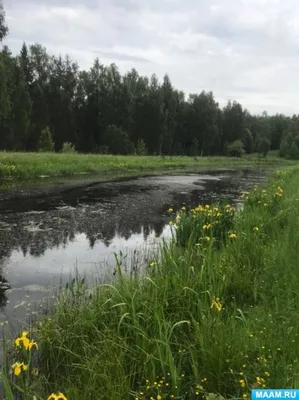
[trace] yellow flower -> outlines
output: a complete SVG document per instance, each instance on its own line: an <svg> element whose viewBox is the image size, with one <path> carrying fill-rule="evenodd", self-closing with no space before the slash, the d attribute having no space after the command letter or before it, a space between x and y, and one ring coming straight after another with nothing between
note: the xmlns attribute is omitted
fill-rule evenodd
<svg viewBox="0 0 299 400"><path fill-rule="evenodd" d="M37 368L33 368L32 373L33 376L37 377L39 374L39 370Z"/></svg>
<svg viewBox="0 0 299 400"><path fill-rule="evenodd" d="M254 226L253 231L258 232L259 231L259 227L255 227Z"/></svg>
<svg viewBox="0 0 299 400"><path fill-rule="evenodd" d="M229 236L230 239L236 239L237 237L237 235L233 233L232 232Z"/></svg>
<svg viewBox="0 0 299 400"><path fill-rule="evenodd" d="M38 346L36 342L33 340L29 342L29 349L30 351L33 347L37 348L35 349L38 350Z"/></svg>
<svg viewBox="0 0 299 400"><path fill-rule="evenodd" d="M20 375L21 372L24 371L28 370L28 365L27 365L22 362L23 363L17 362L12 365L14 375L16 376Z"/></svg>
<svg viewBox="0 0 299 400"><path fill-rule="evenodd" d="M208 205L206 205L205 208L208 209L211 207Z"/></svg>
<svg viewBox="0 0 299 400"><path fill-rule="evenodd" d="M205 240L209 242L211 239L211 238L207 236L206 238L205 236Z"/></svg>
<svg viewBox="0 0 299 400"><path fill-rule="evenodd" d="M245 381L246 380L242 379L240 381L239 379L240 386L244 388L246 386Z"/></svg>
<svg viewBox="0 0 299 400"><path fill-rule="evenodd" d="M150 267L153 267L157 265L157 263L156 262L152 262L151 264L150 262Z"/></svg>
<svg viewBox="0 0 299 400"><path fill-rule="evenodd" d="M64 394L60 392L60 393L57 394L57 395L53 393L48 397L48 400L67 400L67 399Z"/></svg>
<svg viewBox="0 0 299 400"><path fill-rule="evenodd" d="M169 208L168 212L171 213L174 211L173 208Z"/></svg>
<svg viewBox="0 0 299 400"><path fill-rule="evenodd" d="M162 398L159 394L157 397L157 400L161 400Z"/></svg>
<svg viewBox="0 0 299 400"><path fill-rule="evenodd" d="M241 396L245 399L248 398L248 394L245 393Z"/></svg>
<svg viewBox="0 0 299 400"><path fill-rule="evenodd" d="M170 226L173 225L173 221L169 221L169 224Z"/></svg>
<svg viewBox="0 0 299 400"><path fill-rule="evenodd" d="M181 209L182 211L186 211L186 207L182 207Z"/></svg>
<svg viewBox="0 0 299 400"><path fill-rule="evenodd" d="M22 336L18 338L15 340L15 344L17 347L21 347L21 343L23 343L24 348L25 346L26 351L29 347L30 340L27 338L28 334L28 332L24 331L23 333L22 331Z"/></svg>
<svg viewBox="0 0 299 400"><path fill-rule="evenodd" d="M265 374L265 376L269 377L270 375L270 373L266 371Z"/></svg>
<svg viewBox="0 0 299 400"><path fill-rule="evenodd" d="M212 302L211 307L211 308L215 308L220 312L222 309L222 305L219 298L215 298L215 296Z"/></svg>

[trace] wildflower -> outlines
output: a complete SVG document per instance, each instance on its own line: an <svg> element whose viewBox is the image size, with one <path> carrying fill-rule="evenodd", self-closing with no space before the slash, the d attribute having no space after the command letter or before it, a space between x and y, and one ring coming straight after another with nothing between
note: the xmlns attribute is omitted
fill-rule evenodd
<svg viewBox="0 0 299 400"><path fill-rule="evenodd" d="M245 399L248 398L248 394L245 393L241 396Z"/></svg>
<svg viewBox="0 0 299 400"><path fill-rule="evenodd" d="M246 386L245 381L246 380L242 379L240 381L239 379L240 386L243 388Z"/></svg>
<svg viewBox="0 0 299 400"><path fill-rule="evenodd" d="M236 239L237 237L237 235L233 233L232 232L229 236L230 239Z"/></svg>
<svg viewBox="0 0 299 400"><path fill-rule="evenodd" d="M23 345L27 351L28 347L29 349L29 345L30 341L27 336L28 336L28 332L24 331L23 333L22 331L22 336L20 337L15 340L15 344L17 347L21 347L21 343L23 343Z"/></svg>
<svg viewBox="0 0 299 400"><path fill-rule="evenodd" d="M271 376L270 375L270 374L267 370L265 373L266 378L267 377Z"/></svg>
<svg viewBox="0 0 299 400"><path fill-rule="evenodd" d="M211 308L215 308L220 312L222 309L222 305L219 298L215 298L215 296L212 302L211 307Z"/></svg>
<svg viewBox="0 0 299 400"><path fill-rule="evenodd" d="M57 395L53 393L48 397L48 400L67 400L67 399L64 394L60 392L60 393L57 394Z"/></svg>
<svg viewBox="0 0 299 400"><path fill-rule="evenodd" d="M181 209L182 211L186 211L186 207L182 207Z"/></svg>
<svg viewBox="0 0 299 400"><path fill-rule="evenodd" d="M205 239L208 243L211 239L209 236L206 236Z"/></svg>
<svg viewBox="0 0 299 400"><path fill-rule="evenodd" d="M171 213L174 211L173 208L169 208L168 212Z"/></svg>
<svg viewBox="0 0 299 400"><path fill-rule="evenodd" d="M14 375L16 376L20 375L21 372L24 371L28 370L28 365L27 365L22 362L23 363L17 362L12 365Z"/></svg>
<svg viewBox="0 0 299 400"><path fill-rule="evenodd" d="M39 374L39 370L37 368L33 368L32 372L31 372L33 376L37 377Z"/></svg>
<svg viewBox="0 0 299 400"><path fill-rule="evenodd" d="M259 227L254 227L253 230L254 232L258 232L259 231Z"/></svg>
<svg viewBox="0 0 299 400"><path fill-rule="evenodd" d="M157 400L162 400L162 398L159 394L157 397Z"/></svg>
<svg viewBox="0 0 299 400"><path fill-rule="evenodd" d="M181 220L181 216L179 215L177 215L176 218L177 221Z"/></svg>
<svg viewBox="0 0 299 400"><path fill-rule="evenodd" d="M222 215L219 211L216 216L219 217Z"/></svg>
<svg viewBox="0 0 299 400"><path fill-rule="evenodd" d="M208 210L210 207L211 206L207 205L204 207Z"/></svg>
<svg viewBox="0 0 299 400"><path fill-rule="evenodd" d="M29 342L29 347L28 347L30 351L33 347L37 348L35 349L38 350L38 346L36 342L33 340Z"/></svg>
<svg viewBox="0 0 299 400"><path fill-rule="evenodd" d="M173 225L173 221L169 221L169 224L170 226Z"/></svg>

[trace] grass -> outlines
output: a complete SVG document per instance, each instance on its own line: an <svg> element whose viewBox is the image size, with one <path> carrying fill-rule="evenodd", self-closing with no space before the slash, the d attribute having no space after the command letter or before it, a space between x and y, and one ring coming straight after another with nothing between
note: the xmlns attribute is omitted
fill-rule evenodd
<svg viewBox="0 0 299 400"><path fill-rule="evenodd" d="M244 208L240 212L225 203L207 207L169 211L173 233L171 243L163 243L160 250L147 265L147 273L136 279L129 279L122 274L121 267L118 263L119 282L112 284L98 285L90 292L82 280L73 281L66 290L62 291L51 314L43 318L31 331L31 337L37 340L40 350L32 349L29 353L22 348L13 353L13 360L8 358L7 366L16 361L28 363L30 368L16 376L9 376L9 366L4 375L7 399L12 400L11 393L27 387L23 399L44 399L51 393L63 393L68 400L90 399L133 400L250 398L252 388L299 388L299 294L298 290L299 272L298 263L299 227L299 167L294 167L281 172L277 172L265 188L257 187L244 196ZM33 377L29 371L34 367L39 368L39 377Z"/></svg>
<svg viewBox="0 0 299 400"><path fill-rule="evenodd" d="M14 153L0 152L0 179L17 181L15 180L35 179L41 177L65 177L78 176L86 174L104 176L108 174L117 174L122 173L134 175L136 172L140 175L152 171L162 172L180 169L190 169L216 167L244 167L253 166L258 167L277 166L278 158L275 152L269 154L268 158L262 159L255 154L246 156L240 159L225 157L207 157L165 156L123 156L101 155L68 154L46 153ZM280 165L289 165L295 162L287 160L279 159Z"/></svg>

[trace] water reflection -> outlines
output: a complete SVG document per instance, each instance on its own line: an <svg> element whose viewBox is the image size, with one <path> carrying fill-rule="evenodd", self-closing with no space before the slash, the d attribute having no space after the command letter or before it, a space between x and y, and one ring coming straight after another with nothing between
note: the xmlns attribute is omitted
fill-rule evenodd
<svg viewBox="0 0 299 400"><path fill-rule="evenodd" d="M239 171L233 172L229 171L210 175L193 175L145 178L121 183L106 183L76 189L49 197L42 196L35 198L0 202L0 269L5 277L1 277L3 286L9 281L13 289L8 296L11 303L10 314L14 309L14 304L21 301L28 291L38 293L55 279L57 285L61 277L66 282L75 265L82 272L88 271L92 274L96 269L104 270L104 263L110 262L111 269L106 273L109 279L113 278L114 259L109 256L113 253L128 247L136 260L142 257L133 250L146 244L152 244L155 239L170 234L168 224L169 216L167 211L170 206L176 208L186 204L191 205L206 204L218 198L220 194L233 200L237 198L241 190L255 184L263 176L259 173ZM0 307L8 306L6 286L0 287Z"/></svg>

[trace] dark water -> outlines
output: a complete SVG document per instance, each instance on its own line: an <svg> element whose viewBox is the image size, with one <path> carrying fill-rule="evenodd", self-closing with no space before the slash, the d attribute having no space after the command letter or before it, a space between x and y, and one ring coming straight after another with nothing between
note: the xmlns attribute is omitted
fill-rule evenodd
<svg viewBox="0 0 299 400"><path fill-rule="evenodd" d="M9 290L0 290L0 326L8 323L17 330L30 316L37 315L41 310L41 298L50 299L54 290L61 282L64 286L76 270L81 277L85 276L90 282L116 279L114 253L122 252L123 267L130 271L134 266L139 267L146 263L151 251L158 245L162 237L169 238L171 233L168 223L169 219L167 211L169 207L179 208L183 205L207 204L222 196L227 197L233 202L240 202L241 192L264 180L267 174L262 171L234 171L225 170L204 174L171 175L88 185L61 191L52 195L32 197L14 198L0 201L0 271L3 283L10 286Z"/></svg>

